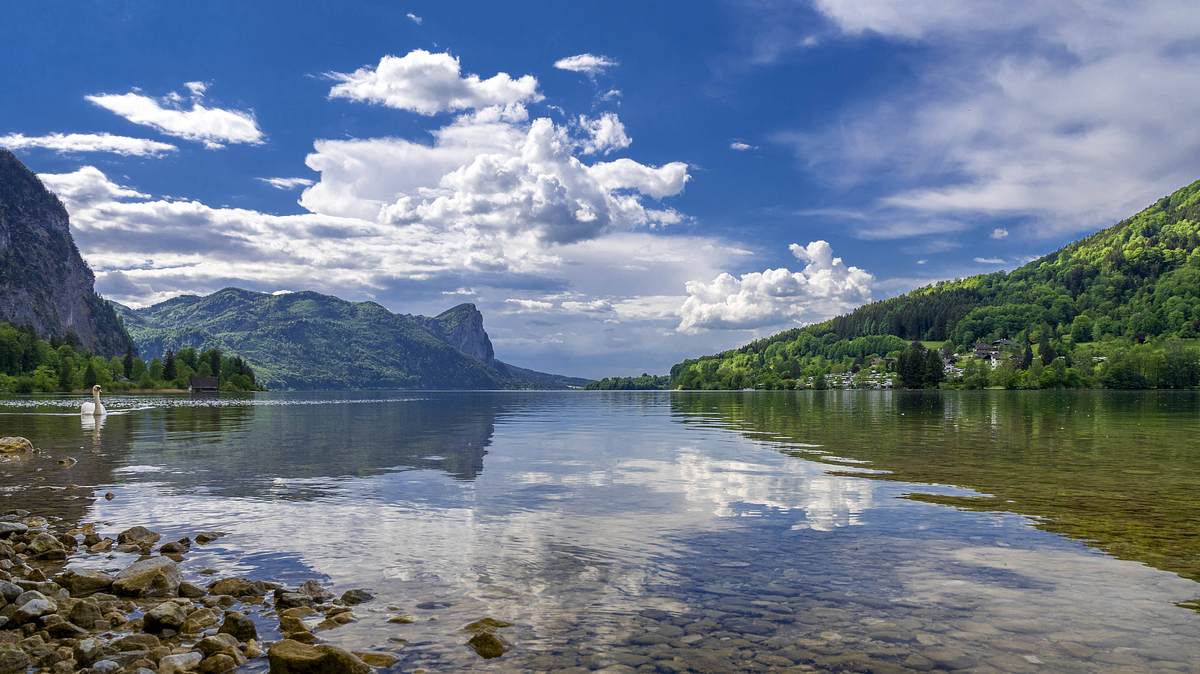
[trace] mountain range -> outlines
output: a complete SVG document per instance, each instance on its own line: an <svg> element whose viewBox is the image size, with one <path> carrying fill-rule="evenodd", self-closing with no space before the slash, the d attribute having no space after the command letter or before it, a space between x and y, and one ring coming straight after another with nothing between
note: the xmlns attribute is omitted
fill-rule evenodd
<svg viewBox="0 0 1200 674"><path fill-rule="evenodd" d="M204 297L185 295L139 310L104 301L94 290L94 275L82 258L71 236L68 214L60 200L11 152L0 149L0 321L27 328L40 339L73 343L85 351L105 356L123 355L133 347L146 361L184 347L217 348L250 361L261 383L277 388L320 389L340 388L487 389L583 387L588 380L542 373L497 361L480 312L471 304L458 305L435 317L395 314L374 302L352 302L310 291L275 295L228 288Z"/></svg>
<svg viewBox="0 0 1200 674"><path fill-rule="evenodd" d="M375 302L352 302L310 291L274 294L227 288L206 296L184 295L145 308L133 309L112 302L143 358L156 358L184 347L217 347L245 358L254 367L258 380L271 388L316 389L462 389L563 388L584 386L588 380L541 373L497 361L480 312L471 304L460 304L434 317L395 314Z"/></svg>

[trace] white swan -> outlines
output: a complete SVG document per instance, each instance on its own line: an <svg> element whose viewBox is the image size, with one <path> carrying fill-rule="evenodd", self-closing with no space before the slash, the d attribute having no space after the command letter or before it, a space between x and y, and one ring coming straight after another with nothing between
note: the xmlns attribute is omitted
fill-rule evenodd
<svg viewBox="0 0 1200 674"><path fill-rule="evenodd" d="M101 387L97 385L92 386L93 401L84 402L81 406L81 415L90 415L96 417L100 417L106 414L106 410L100 400Z"/></svg>

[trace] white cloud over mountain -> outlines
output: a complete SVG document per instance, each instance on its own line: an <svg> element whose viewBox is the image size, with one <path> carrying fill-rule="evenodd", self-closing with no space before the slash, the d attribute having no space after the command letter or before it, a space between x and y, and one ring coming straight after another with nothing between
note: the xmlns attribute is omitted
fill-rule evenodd
<svg viewBox="0 0 1200 674"><path fill-rule="evenodd" d="M722 272L710 282L692 281L686 285L688 296L680 310L679 332L695 332L704 329L749 329L803 321L811 322L830 317L870 300L874 277L862 269L845 265L841 258L833 257L832 247L826 241L814 241L805 246L792 243L789 249L805 266L801 272L780 268L744 274L738 277Z"/></svg>
<svg viewBox="0 0 1200 674"><path fill-rule="evenodd" d="M5 147L11 150L20 150L32 148L48 149L60 153L109 153L126 156L160 156L178 149L175 145L146 139L102 133L54 133L41 136L28 136L18 133L0 136L0 147Z"/></svg>
<svg viewBox="0 0 1200 674"><path fill-rule="evenodd" d="M146 199L151 196L113 182L100 170L92 166L84 166L74 172L59 174L40 174L39 177L46 186L59 197L72 215L89 209L97 205L123 199L134 198Z"/></svg>
<svg viewBox="0 0 1200 674"><path fill-rule="evenodd" d="M428 138L317 139L305 161L317 177L258 177L277 190L305 188L298 201L306 213L283 215L146 193L93 166L41 177L67 204L79 247L96 272L98 289L113 299L138 306L185 292L202 293L233 285L269 292L282 288L309 288L354 299L376 299L409 311L444 309L445 294L467 289L489 316L489 330L497 344L526 351L578 349L593 355L629 351L629 340L652 341L674 329L687 279L718 273L740 250L712 237L655 234L654 229L683 222L686 217L662 201L682 193L690 177L686 163L644 164L626 156L598 162L587 155L616 155L632 143L622 120L613 112L594 112L558 123L548 117L532 118L524 103L541 98L532 76L485 80L461 75L457 60L449 55L414 52L397 60L419 60L439 71L424 83L455 74L448 87L423 86L390 103L418 112L462 110L430 129ZM556 329L530 342L527 320L553 319ZM395 85L395 68L382 67L382 77ZM202 96L205 88L197 82L192 95ZM425 75L405 73L411 83Z"/></svg>
<svg viewBox="0 0 1200 674"><path fill-rule="evenodd" d="M264 135L252 112L209 107L203 104L207 85L200 82L189 82L184 84L190 93L190 107L184 106L184 97L175 92L159 99L134 91L123 94L98 94L86 96L86 100L124 118L133 123L153 128L166 135L202 143L207 149L219 149L228 144L259 144L264 142Z"/></svg>
<svg viewBox="0 0 1200 674"><path fill-rule="evenodd" d="M329 73L338 82L329 92L330 97L373 103L426 115L493 106L503 106L542 100L536 78L529 74L516 78L502 72L484 80L473 74L462 76L459 59L447 53L437 53L416 49L403 56L383 56L375 67L364 66L350 73Z"/></svg>

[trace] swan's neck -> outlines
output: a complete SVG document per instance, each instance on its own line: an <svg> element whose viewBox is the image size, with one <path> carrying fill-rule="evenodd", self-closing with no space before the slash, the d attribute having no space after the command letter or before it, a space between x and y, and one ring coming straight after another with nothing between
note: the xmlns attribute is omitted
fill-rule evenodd
<svg viewBox="0 0 1200 674"><path fill-rule="evenodd" d="M93 391L94 405L93 413L98 416L101 414L100 391Z"/></svg>

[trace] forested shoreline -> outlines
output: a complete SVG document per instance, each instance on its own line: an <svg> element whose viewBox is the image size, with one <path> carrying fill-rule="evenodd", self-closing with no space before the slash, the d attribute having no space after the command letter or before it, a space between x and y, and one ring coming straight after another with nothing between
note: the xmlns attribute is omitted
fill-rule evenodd
<svg viewBox="0 0 1200 674"><path fill-rule="evenodd" d="M89 389L96 384L109 391L186 389L192 377L216 377L221 391L248 391L263 390L249 364L239 356L227 356L218 349L203 349L185 348L145 362L129 348L123 356L104 357L82 350L70 339L52 342L38 338L32 330L0 321L0 392L27 393L69 392Z"/></svg>
<svg viewBox="0 0 1200 674"><path fill-rule="evenodd" d="M867 305L822 323L785 331L720 354L682 361L671 369L671 386L684 389L819 388L827 385L924 388L936 386L1024 388L1091 387L1116 388L1186 388L1200 384L1197 344L1200 340L1200 184L1197 180L1124 221L1016 269L938 283Z"/></svg>

